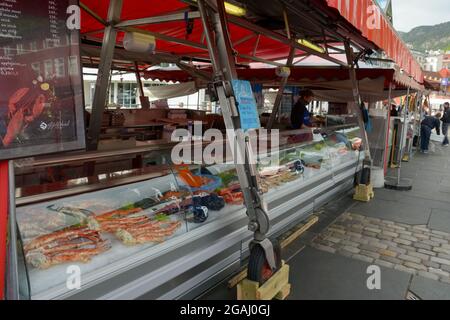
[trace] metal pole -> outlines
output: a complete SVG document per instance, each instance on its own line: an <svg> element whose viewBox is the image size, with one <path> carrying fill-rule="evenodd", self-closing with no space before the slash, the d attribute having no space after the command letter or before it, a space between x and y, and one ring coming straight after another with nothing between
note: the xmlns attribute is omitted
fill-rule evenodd
<svg viewBox="0 0 450 320"><path fill-rule="evenodd" d="M409 145L408 146L408 154L410 160L412 157L412 153L414 141L414 139L416 132L417 128L416 127L416 117L418 113L419 103L418 103L420 95L420 92L417 91L415 95L414 108L412 112L411 111L410 120L412 120L414 116L414 118L412 132L412 139Z"/></svg>
<svg viewBox="0 0 450 320"><path fill-rule="evenodd" d="M4 300L6 273L6 262L7 250L8 216L9 189L8 166L8 161L0 161L0 300Z"/></svg>
<svg viewBox="0 0 450 320"><path fill-rule="evenodd" d="M350 79L352 83L354 103L353 112L357 117L359 126L361 132L363 143L365 150L365 161L369 161L371 164L371 156L368 137L367 134L360 109L362 101L361 98L357 79L355 67L355 63L353 60L353 51L348 41L344 41L345 46L346 56L348 64L349 70Z"/></svg>
<svg viewBox="0 0 450 320"><path fill-rule="evenodd" d="M139 96L139 100L141 104L141 108L144 109L148 109L150 108L150 104L148 98L145 96L143 84L142 82L138 64L135 60L135 73L138 86Z"/></svg>
<svg viewBox="0 0 450 320"><path fill-rule="evenodd" d="M122 9L123 0L111 0L109 6L107 23L109 24L105 29L100 57L100 61L94 96L88 136L87 147L90 150L96 150L98 145L99 137L101 129L101 125L106 101L107 90L109 83L109 79L116 41L117 31L113 25L119 22Z"/></svg>
<svg viewBox="0 0 450 320"><path fill-rule="evenodd" d="M199 110L199 106L200 96L200 89L198 89L197 94L197 110Z"/></svg>
<svg viewBox="0 0 450 320"><path fill-rule="evenodd" d="M19 280L18 269L17 236L16 209L15 196L15 184L14 163L13 159L8 162L9 190L9 236L8 254L7 281L7 287L6 298L9 300L19 300Z"/></svg>
<svg viewBox="0 0 450 320"><path fill-rule="evenodd" d="M215 80L219 79L222 76L218 62L218 56L217 49L214 44L214 37L211 30L210 26L210 22L206 6L203 2L203 0L198 1L198 6L200 13L204 29L204 33L210 58L214 73Z"/></svg>
<svg viewBox="0 0 450 320"><path fill-rule="evenodd" d="M398 156L397 177L397 183L400 184L401 176L401 167L402 159L404 155L404 141L405 135L407 131L407 114L408 114L407 110L409 105L410 95L410 86L408 86L407 92L407 96L405 101L405 105L403 109L403 120L404 118L403 126L400 139Z"/></svg>
<svg viewBox="0 0 450 320"><path fill-rule="evenodd" d="M404 124L403 130L401 132L400 142L399 143L398 158L397 177L385 177L385 187L389 189L408 191L412 189L412 180L405 178L401 178L401 163L403 156L403 143L404 135L406 131L407 123L407 112L406 107L409 103L410 88L408 85L407 96L407 100L406 105L403 112Z"/></svg>
<svg viewBox="0 0 450 320"><path fill-rule="evenodd" d="M232 154L236 161L235 165L241 187L243 194L249 220L248 229L254 232L254 242L256 242L264 249L267 261L272 270L276 270L275 257L272 244L266 236L269 230L270 224L268 216L264 208L259 192L256 176L256 166L249 163L248 159L252 159L253 155L249 142L241 129L239 112L235 102L235 99L231 84L231 81L237 78L227 27L227 23L224 4L223 0L214 0L214 7L217 7L217 13L208 7L205 0L199 0L197 1L201 15L209 52L210 53L216 78L214 84L218 95L226 128L228 141L231 146L237 145L237 150ZM215 37L213 37L211 30L212 25Z"/></svg>
<svg viewBox="0 0 450 320"><path fill-rule="evenodd" d="M390 129L390 122L391 118L390 113L392 102L392 85L390 82L389 89L388 102L386 127L385 134L385 148L383 158L383 162L384 174L386 174L387 170L387 163L389 139Z"/></svg>
<svg viewBox="0 0 450 320"><path fill-rule="evenodd" d="M137 62L135 62L135 71L136 79L138 84L139 92L141 97L144 96L144 90L140 74L139 67Z"/></svg>
<svg viewBox="0 0 450 320"><path fill-rule="evenodd" d="M283 77L280 83L276 98L274 104L271 115L268 122L267 127L268 130L272 129L274 123L278 114L279 109L280 107L284 92L285 87L288 81L288 77ZM288 68L292 65L296 49L293 47L291 47L286 65Z"/></svg>

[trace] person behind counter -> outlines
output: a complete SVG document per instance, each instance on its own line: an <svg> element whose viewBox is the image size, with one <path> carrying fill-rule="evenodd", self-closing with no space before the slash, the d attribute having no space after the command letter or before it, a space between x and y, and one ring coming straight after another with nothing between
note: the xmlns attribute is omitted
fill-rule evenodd
<svg viewBox="0 0 450 320"><path fill-rule="evenodd" d="M431 136L432 129L436 129L437 134L440 135L440 122L441 114L439 113L434 116L425 116L421 123L421 152L426 154L427 152L428 154L428 149Z"/></svg>
<svg viewBox="0 0 450 320"><path fill-rule="evenodd" d="M303 90L297 103L293 106L290 117L292 129L302 129L306 126L312 126L311 119L311 115L306 106L313 101L314 95L311 90Z"/></svg>

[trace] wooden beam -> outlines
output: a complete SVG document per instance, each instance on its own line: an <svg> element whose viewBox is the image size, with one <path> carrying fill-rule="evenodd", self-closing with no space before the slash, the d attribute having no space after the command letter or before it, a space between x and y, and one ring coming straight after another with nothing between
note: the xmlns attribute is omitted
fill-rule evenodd
<svg viewBox="0 0 450 320"><path fill-rule="evenodd" d="M281 241L280 245L282 249L286 247L293 242L299 237L316 223L317 223L319 219L318 218L317 216L311 216L305 224L301 226L289 236Z"/></svg>

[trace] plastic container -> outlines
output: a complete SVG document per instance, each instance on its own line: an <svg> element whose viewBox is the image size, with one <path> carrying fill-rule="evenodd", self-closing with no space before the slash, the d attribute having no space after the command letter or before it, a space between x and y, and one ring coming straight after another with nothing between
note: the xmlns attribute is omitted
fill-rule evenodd
<svg viewBox="0 0 450 320"><path fill-rule="evenodd" d="M371 178L373 187L376 188L384 188L384 169L379 167L372 167L371 174Z"/></svg>

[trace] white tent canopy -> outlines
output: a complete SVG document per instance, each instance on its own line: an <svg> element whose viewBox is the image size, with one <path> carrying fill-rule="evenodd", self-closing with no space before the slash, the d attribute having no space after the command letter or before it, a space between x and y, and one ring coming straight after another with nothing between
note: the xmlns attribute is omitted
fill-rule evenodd
<svg viewBox="0 0 450 320"><path fill-rule="evenodd" d="M186 96L196 93L198 89L195 82L193 81L184 83L163 85L148 87L144 87L144 95L148 97L150 101L155 101L159 100L179 97Z"/></svg>

